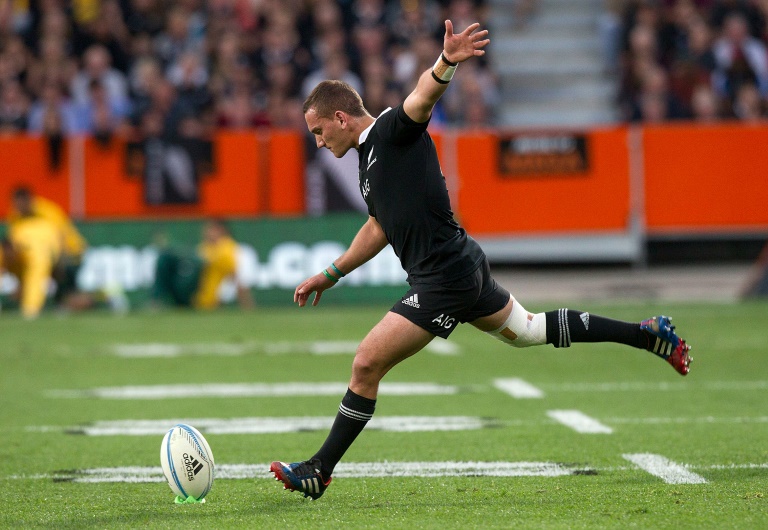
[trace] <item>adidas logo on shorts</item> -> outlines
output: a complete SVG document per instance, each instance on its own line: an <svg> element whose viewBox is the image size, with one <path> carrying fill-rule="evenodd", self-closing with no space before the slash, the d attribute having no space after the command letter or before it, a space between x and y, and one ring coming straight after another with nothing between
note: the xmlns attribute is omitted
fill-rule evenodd
<svg viewBox="0 0 768 530"><path fill-rule="evenodd" d="M402 303L416 308L420 308L420 306L418 298L418 294L415 294L403 300L402 299Z"/></svg>

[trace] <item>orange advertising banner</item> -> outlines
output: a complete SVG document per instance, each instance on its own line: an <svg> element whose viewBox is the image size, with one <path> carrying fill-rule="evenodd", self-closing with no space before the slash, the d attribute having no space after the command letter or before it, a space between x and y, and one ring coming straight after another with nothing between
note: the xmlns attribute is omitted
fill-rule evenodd
<svg viewBox="0 0 768 530"><path fill-rule="evenodd" d="M768 231L768 126L728 123L704 126L688 124L650 125L630 129L623 126L575 132L440 131L433 134L458 218L474 236L489 237L616 233L629 230L633 213L644 217L648 234L744 232ZM58 203L78 219L146 219L158 217L211 217L299 216L305 214L305 177L304 132L267 130L263 131L220 131L213 139L208 169L200 174L198 196L188 204L148 204L141 162L120 138L105 145L90 138L71 138L56 146L44 138L0 136L0 217L6 217L12 188L23 185Z"/></svg>
<svg viewBox="0 0 768 530"><path fill-rule="evenodd" d="M708 126L674 125L645 126L643 134L643 162L645 177L645 211L647 228L650 233L725 232L763 231L768 229L768 125L754 126L734 123Z"/></svg>
<svg viewBox="0 0 768 530"><path fill-rule="evenodd" d="M60 158L56 164L56 156L51 150L57 148L40 138L21 136L6 136L0 138L0 223L5 218L10 206L12 190L21 186L28 187L37 193L54 201L68 209L70 201L70 189L68 143L66 139L59 147Z"/></svg>
<svg viewBox="0 0 768 530"><path fill-rule="evenodd" d="M487 236L552 232L613 231L626 229L629 222L630 186L626 128L619 127L575 134L569 133L534 132L506 136L492 133L466 133L457 138L457 168L460 182L458 212L462 222L473 235Z"/></svg>
<svg viewBox="0 0 768 530"><path fill-rule="evenodd" d="M211 143L210 168L200 174L196 200L188 204L152 204L148 203L144 169L147 162L141 147L129 148L124 140L116 138L107 143L101 143L92 138L77 138L64 141L57 169L51 167L50 146L45 138L13 137L0 139L0 214L3 218L8 211L11 190L19 186L28 186L35 193L55 201L76 217L88 219L121 219L163 217L207 217L296 216L304 214L304 165L303 136L300 132L275 130L262 133L255 131L224 131L217 133Z"/></svg>

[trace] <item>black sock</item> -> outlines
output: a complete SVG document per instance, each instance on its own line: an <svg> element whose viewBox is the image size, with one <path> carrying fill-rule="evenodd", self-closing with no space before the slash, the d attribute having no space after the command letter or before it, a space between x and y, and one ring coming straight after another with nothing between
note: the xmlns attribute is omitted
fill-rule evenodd
<svg viewBox="0 0 768 530"><path fill-rule="evenodd" d="M551 343L556 347L569 347L572 342L610 342L619 343L642 349L649 349L649 341L648 334L640 328L639 323L633 323L615 320L584 312L566 309L546 312L546 325L547 343Z"/></svg>
<svg viewBox="0 0 768 530"><path fill-rule="evenodd" d="M343 399L331 430L325 442L318 452L312 457L321 460L321 474L326 481L331 475L335 466L363 429L374 413L376 400L363 397L348 389Z"/></svg>

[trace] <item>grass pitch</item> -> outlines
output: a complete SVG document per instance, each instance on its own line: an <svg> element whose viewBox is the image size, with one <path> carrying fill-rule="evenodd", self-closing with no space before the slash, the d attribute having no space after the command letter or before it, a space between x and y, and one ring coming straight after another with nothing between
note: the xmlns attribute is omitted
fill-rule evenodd
<svg viewBox="0 0 768 530"><path fill-rule="evenodd" d="M274 459L293 461L310 457L326 437L327 428L306 428L290 433L229 433L203 429L222 471L204 505L174 505L171 490L158 478L161 434L130 435L89 432L89 427L120 426L124 431L140 421L183 419L237 427L247 420L260 427L265 418L333 418L342 394L272 396L267 394L283 383L347 383L352 356L349 350L386 311L388 307L263 309L247 314L223 310L209 315L180 312L134 314L121 319L98 313L61 318L51 314L31 323L4 312L0 326L0 527L190 527L437 528L768 528L768 416L765 409L768 395L768 304L593 305L583 308L602 315L636 321L658 313L672 314L681 334L694 346L692 372L685 379L652 354L620 346L578 344L567 350L542 347L517 351L461 325L445 347L424 351L392 370L385 382L434 385L451 391L442 395L380 395L375 419L418 416L426 432L365 431L345 457L346 470L355 470L354 462L395 466L418 462L410 476L345 476L340 472L322 499L312 502L268 479L267 463ZM428 476L430 462L504 462L534 470L526 476ZM552 411L577 411L611 432L583 433L553 419ZM162 394L174 385L204 385L214 383L226 390L219 397L175 398ZM518 378L541 390L541 398L517 399L493 385L498 378ZM479 425L452 431L429 430L429 417L474 417ZM633 463L626 455L658 456L650 472ZM126 399L125 387L158 392L153 399ZM240 397L231 388L259 388L260 396ZM534 311L553 309L529 304Z"/></svg>

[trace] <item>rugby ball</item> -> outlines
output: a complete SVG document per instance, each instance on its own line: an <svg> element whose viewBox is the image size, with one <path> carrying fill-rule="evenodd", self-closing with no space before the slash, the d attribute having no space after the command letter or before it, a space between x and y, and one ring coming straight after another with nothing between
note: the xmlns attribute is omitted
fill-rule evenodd
<svg viewBox="0 0 768 530"><path fill-rule="evenodd" d="M200 432L190 425L178 424L168 431L163 439L160 451L160 459L163 473L172 491L183 501L189 500L202 501L209 492L212 486L214 478L214 459L210 446Z"/></svg>

